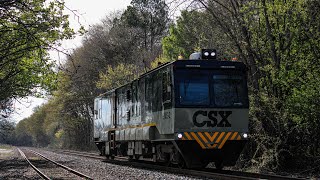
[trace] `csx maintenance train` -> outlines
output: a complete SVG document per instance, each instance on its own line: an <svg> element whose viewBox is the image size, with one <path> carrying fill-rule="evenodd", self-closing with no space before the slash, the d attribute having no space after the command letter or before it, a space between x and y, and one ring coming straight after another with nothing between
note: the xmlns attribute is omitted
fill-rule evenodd
<svg viewBox="0 0 320 180"><path fill-rule="evenodd" d="M112 158L116 156L126 156L132 159L147 160L169 164L175 164L180 167L195 168L205 167L209 162L214 162L217 168L235 165L238 158L246 143L248 134L248 97L246 75L246 66L240 62L216 60L216 51L209 49L205 49L200 53L191 54L190 60L179 60L162 65L153 70L142 75L137 79L127 84L99 96L95 99L94 128L94 140L102 155Z"/></svg>

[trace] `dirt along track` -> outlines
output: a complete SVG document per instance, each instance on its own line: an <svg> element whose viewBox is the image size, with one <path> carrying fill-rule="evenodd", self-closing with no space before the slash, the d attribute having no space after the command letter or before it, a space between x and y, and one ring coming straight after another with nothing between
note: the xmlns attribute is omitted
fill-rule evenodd
<svg viewBox="0 0 320 180"><path fill-rule="evenodd" d="M44 179L94 179L84 174L66 166L58 162L54 161L47 157L35 151L29 149L25 149L21 150L18 148L19 153L20 152L21 156L25 158L25 159L39 175L40 176Z"/></svg>

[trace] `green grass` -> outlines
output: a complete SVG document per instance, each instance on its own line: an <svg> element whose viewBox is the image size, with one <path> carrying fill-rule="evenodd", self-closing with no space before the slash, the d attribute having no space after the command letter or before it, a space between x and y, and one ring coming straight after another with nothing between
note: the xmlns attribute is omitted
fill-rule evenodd
<svg viewBox="0 0 320 180"><path fill-rule="evenodd" d="M10 145L4 144L0 144L0 149L7 149L8 150L14 148Z"/></svg>
<svg viewBox="0 0 320 180"><path fill-rule="evenodd" d="M1 144L0 145L0 160L3 159L9 158L10 157L14 154L13 147L9 145Z"/></svg>

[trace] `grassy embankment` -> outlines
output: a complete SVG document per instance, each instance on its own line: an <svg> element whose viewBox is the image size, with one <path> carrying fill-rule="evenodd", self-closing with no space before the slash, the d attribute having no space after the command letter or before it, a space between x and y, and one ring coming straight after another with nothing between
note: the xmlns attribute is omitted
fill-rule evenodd
<svg viewBox="0 0 320 180"><path fill-rule="evenodd" d="M13 146L2 144L0 144L0 159L3 159L10 156L14 154L13 147Z"/></svg>

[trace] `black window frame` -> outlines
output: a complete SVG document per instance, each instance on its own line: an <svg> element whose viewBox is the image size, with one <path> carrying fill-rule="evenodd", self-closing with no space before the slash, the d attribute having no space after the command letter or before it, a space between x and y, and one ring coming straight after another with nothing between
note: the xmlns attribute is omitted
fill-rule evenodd
<svg viewBox="0 0 320 180"><path fill-rule="evenodd" d="M175 107L180 108L190 108L194 107L201 108L240 108L238 109L244 108L248 108L249 106L248 92L246 71L239 69L195 69L182 68L180 69L176 69L174 73L174 82L175 86L174 90L175 94ZM242 76L243 80L244 93L246 97L242 106L236 105L238 106L232 105L234 106L218 106L215 104L213 84L214 83L213 76L214 75L237 75ZM181 79L185 79L184 77L189 76L187 75L193 76L191 75L197 72L200 72L205 74L206 71L207 73L209 81L208 87L209 85L209 99L210 97L209 105L184 105L180 103L180 98L179 100L180 92L180 88L179 86ZM183 78L180 77L183 76Z"/></svg>

